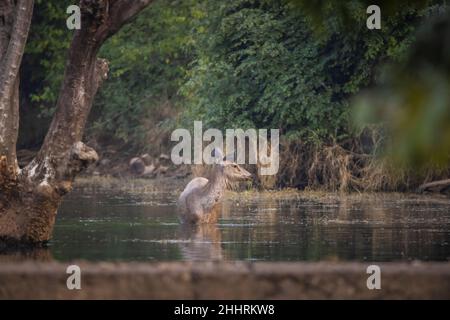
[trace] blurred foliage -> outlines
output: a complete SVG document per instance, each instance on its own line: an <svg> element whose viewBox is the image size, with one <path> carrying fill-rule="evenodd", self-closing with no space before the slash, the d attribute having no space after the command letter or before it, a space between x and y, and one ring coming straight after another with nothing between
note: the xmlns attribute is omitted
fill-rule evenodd
<svg viewBox="0 0 450 320"><path fill-rule="evenodd" d="M375 2L371 0L356 0L350 1L328 0L318 0L314 1L304 0L289 0L293 7L301 12L308 17L314 30L316 35L323 36L334 32L338 29L344 32L354 32L354 26L362 21L366 22L367 16L366 9L371 5L375 4L380 7L382 18L382 30L384 27L384 23L386 18L392 19L400 16L403 10L412 11L420 11L434 4L437 1L427 0L380 0ZM326 21L332 19L334 28L330 30Z"/></svg>
<svg viewBox="0 0 450 320"><path fill-rule="evenodd" d="M393 156L396 163L419 169L435 166L442 168L449 167L450 160L450 11L441 5L432 9L431 20L420 29L415 42L403 63L386 65L380 86L358 98L355 103L355 113L358 123L381 123L385 125L388 131L389 140L387 144L389 156Z"/></svg>

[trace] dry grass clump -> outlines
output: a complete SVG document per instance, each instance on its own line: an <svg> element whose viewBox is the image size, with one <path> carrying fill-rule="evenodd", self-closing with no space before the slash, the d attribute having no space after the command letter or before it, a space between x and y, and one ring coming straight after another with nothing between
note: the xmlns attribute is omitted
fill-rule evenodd
<svg viewBox="0 0 450 320"><path fill-rule="evenodd" d="M430 166L423 170L415 170L398 164L388 157L377 156L375 151L371 153L365 153L361 141L357 138L342 144L333 143L327 144L319 144L296 142L283 143L280 158L280 171L277 178L279 186L290 186L304 189L336 191L344 192L353 191L363 192L372 191L408 191L415 190L420 184L449 177L450 169ZM370 147L371 150L377 150L379 147L375 141Z"/></svg>

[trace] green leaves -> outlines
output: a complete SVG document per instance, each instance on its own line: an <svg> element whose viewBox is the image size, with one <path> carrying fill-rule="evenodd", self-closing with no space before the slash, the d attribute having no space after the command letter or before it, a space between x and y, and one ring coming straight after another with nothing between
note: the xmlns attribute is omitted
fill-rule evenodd
<svg viewBox="0 0 450 320"><path fill-rule="evenodd" d="M57 98L57 94L63 78L66 54L67 49L69 48L72 32L68 31L65 23L66 15L65 11L70 2L67 0L61 1L56 4L49 1L38 0L35 4L33 19L21 68L21 73L22 79L26 79L26 87L31 88L26 94L35 107L39 108L44 116L52 113Z"/></svg>
<svg viewBox="0 0 450 320"><path fill-rule="evenodd" d="M384 77L381 66L388 62L399 63L405 60L414 37L415 26L424 13L417 8L423 8L425 0L409 6L401 0L401 10L386 3L387 15L383 17L383 28L374 32L367 29L365 22L367 0L356 0L345 2L286 0L177 0L169 1L157 0L131 23L123 28L103 46L100 55L110 61L110 74L97 95L91 118L90 133L111 135L140 148L148 143L146 132L162 123L169 131L168 122L162 122L170 116L175 122L180 112L183 125L188 126L195 120L202 120L205 127L229 128L233 127L280 128L283 135L297 139L331 140L338 141L354 134L349 123L351 113L350 100L359 93L382 81ZM48 1L38 0L23 68L23 76L28 82L23 91L30 97L32 105L42 110L41 115L47 117L51 116L63 74L65 55L72 33L65 29L65 9L69 3L52 4Z"/></svg>
<svg viewBox="0 0 450 320"><path fill-rule="evenodd" d="M330 32L327 38L316 36L309 23L309 19L283 1L261 1L233 0L225 3L206 1L206 14L200 22L205 32L197 36L196 51L198 56L181 91L186 99L189 119L203 119L208 125L221 128L241 126L280 128L286 135L307 138L313 133L323 139L346 136L348 122L348 98L373 82L376 65L387 55L384 36L369 36L364 23L360 23L352 33L346 34L337 27L334 16L323 22Z"/></svg>
<svg viewBox="0 0 450 320"><path fill-rule="evenodd" d="M108 134L117 137L135 147L142 148L148 146L147 133L160 122L166 119L160 119L161 114L173 112L169 108L178 108L180 101L178 94L178 89L184 78L186 71L186 67L192 59L192 49L193 41L191 32L193 16L201 16L201 12L191 0L179 1L164 1L160 0L155 2L138 16L135 21L123 28L103 46L99 55L108 59L111 67L109 79L103 84L97 97L94 108L94 128L93 133Z"/></svg>

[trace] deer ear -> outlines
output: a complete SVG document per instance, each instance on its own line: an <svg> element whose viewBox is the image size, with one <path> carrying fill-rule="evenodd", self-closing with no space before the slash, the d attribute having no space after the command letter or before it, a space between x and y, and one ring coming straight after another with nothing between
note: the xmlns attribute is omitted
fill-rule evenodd
<svg viewBox="0 0 450 320"><path fill-rule="evenodd" d="M235 153L234 151L229 153L222 159L227 160L233 162L235 162Z"/></svg>
<svg viewBox="0 0 450 320"><path fill-rule="evenodd" d="M212 154L212 155L215 159L215 162L218 163L223 163L223 159L224 157L222 152L220 148L214 148Z"/></svg>

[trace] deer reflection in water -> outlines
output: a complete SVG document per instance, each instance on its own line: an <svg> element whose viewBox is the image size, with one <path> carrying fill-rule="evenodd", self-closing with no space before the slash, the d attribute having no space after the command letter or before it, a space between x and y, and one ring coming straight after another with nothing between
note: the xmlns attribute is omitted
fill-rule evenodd
<svg viewBox="0 0 450 320"><path fill-rule="evenodd" d="M224 259L224 254L222 250L221 243L222 236L220 230L216 224L200 224L196 225L188 224L182 224L180 227L180 237L183 240L180 244L180 249L183 259L183 260L194 261L216 261Z"/></svg>

